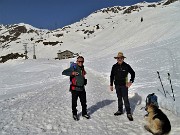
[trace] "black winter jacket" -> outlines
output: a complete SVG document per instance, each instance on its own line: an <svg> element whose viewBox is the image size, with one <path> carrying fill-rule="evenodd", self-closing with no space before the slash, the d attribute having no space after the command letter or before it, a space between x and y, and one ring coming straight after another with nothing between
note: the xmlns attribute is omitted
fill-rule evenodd
<svg viewBox="0 0 180 135"><path fill-rule="evenodd" d="M125 86L128 81L128 73L132 74L131 75L131 79L130 80L133 84L135 77L135 73L133 69L132 69L130 65L124 62L121 64L121 65L117 63L113 65L111 72L110 79L110 86L113 86L113 81L115 85L118 85Z"/></svg>

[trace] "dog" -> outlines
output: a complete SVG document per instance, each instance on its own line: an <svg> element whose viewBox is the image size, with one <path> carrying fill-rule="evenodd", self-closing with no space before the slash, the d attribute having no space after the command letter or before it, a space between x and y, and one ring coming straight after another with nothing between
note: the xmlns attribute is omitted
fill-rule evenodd
<svg viewBox="0 0 180 135"><path fill-rule="evenodd" d="M149 105L148 105L146 110L148 113L149 114L145 116L145 118L147 121L148 122L147 125L144 126L145 129L154 135L168 135L170 133L171 129L171 125L169 120L165 114L156 106L152 104L151 104Z"/></svg>

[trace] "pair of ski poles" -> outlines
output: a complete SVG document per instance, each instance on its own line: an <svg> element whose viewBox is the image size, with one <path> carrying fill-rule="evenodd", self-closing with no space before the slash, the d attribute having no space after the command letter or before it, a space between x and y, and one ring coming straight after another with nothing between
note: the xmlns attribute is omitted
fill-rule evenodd
<svg viewBox="0 0 180 135"><path fill-rule="evenodd" d="M173 100L175 101L174 91L172 85L170 74L171 73L167 73L168 75L168 79L170 83L171 88L173 96ZM164 94L165 98L166 97L166 93L167 93L169 92L165 91L163 84L161 80L161 78L159 72L157 70L158 77L160 81ZM170 94L169 93L169 95L170 95Z"/></svg>

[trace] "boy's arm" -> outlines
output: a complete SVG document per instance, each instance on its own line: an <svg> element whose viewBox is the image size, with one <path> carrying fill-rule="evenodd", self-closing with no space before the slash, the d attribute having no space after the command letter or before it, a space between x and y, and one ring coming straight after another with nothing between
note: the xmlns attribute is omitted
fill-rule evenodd
<svg viewBox="0 0 180 135"><path fill-rule="evenodd" d="M110 86L113 86L114 76L114 65L111 70L110 79Z"/></svg>
<svg viewBox="0 0 180 135"><path fill-rule="evenodd" d="M135 78L135 72L131 67L129 64L129 72L131 75L131 77L130 82L133 83Z"/></svg>
<svg viewBox="0 0 180 135"><path fill-rule="evenodd" d="M69 69L65 69L62 73L62 75L71 76L73 71L72 68L67 68Z"/></svg>

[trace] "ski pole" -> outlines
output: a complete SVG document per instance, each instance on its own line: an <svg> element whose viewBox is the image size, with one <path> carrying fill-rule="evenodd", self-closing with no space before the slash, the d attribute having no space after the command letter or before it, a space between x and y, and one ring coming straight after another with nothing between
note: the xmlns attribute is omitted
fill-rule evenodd
<svg viewBox="0 0 180 135"><path fill-rule="evenodd" d="M166 93L164 89L164 87L162 83L160 75L158 71L157 70L158 77L160 81L162 88L164 92L165 97L166 97Z"/></svg>
<svg viewBox="0 0 180 135"><path fill-rule="evenodd" d="M168 79L170 83L173 96L174 102L175 100L174 93L171 81L170 73L168 73Z"/></svg>
<svg viewBox="0 0 180 135"><path fill-rule="evenodd" d="M164 94L161 90L157 89L163 96Z"/></svg>
<svg viewBox="0 0 180 135"><path fill-rule="evenodd" d="M174 100L173 96L167 91L166 92L172 99L173 100Z"/></svg>

